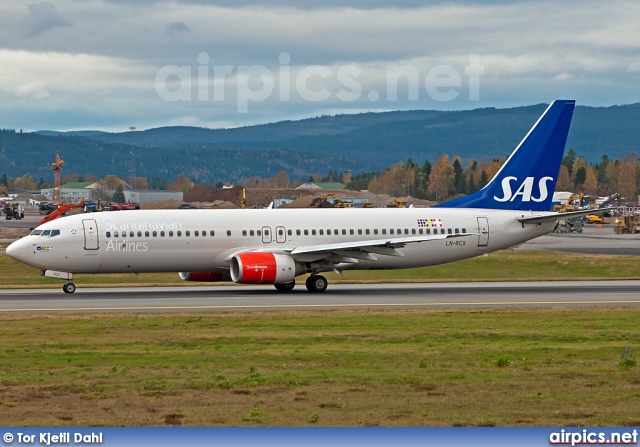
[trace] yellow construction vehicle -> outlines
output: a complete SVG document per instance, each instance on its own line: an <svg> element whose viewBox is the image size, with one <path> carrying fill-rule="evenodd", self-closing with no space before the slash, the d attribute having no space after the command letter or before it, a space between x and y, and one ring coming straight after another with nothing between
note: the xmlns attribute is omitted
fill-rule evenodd
<svg viewBox="0 0 640 447"><path fill-rule="evenodd" d="M554 211L562 213L566 212L577 211L582 209L583 197L585 196L582 194L575 194L575 193L570 196L565 204L560 204L554 205Z"/></svg>
<svg viewBox="0 0 640 447"><path fill-rule="evenodd" d="M395 199L393 202L387 205L387 208L407 208L408 206L408 204L406 200L400 199Z"/></svg>
<svg viewBox="0 0 640 447"><path fill-rule="evenodd" d="M637 228L640 223L637 215L626 215L616 218L614 230L615 234L635 234L640 231L640 229Z"/></svg>
<svg viewBox="0 0 640 447"><path fill-rule="evenodd" d="M340 197L336 194L328 193L329 194L325 194L323 199L328 202L333 204L333 207L338 208L352 208L354 207L353 202L346 201L342 201ZM333 202L329 201L333 199Z"/></svg>
<svg viewBox="0 0 640 447"><path fill-rule="evenodd" d="M593 214L585 216L585 222L588 223L594 223L598 224L603 223L604 220L602 215L600 214Z"/></svg>

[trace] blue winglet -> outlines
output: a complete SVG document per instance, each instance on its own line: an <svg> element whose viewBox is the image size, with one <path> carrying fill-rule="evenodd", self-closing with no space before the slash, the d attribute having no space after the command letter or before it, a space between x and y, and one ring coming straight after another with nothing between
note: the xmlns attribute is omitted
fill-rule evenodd
<svg viewBox="0 0 640 447"><path fill-rule="evenodd" d="M555 100L546 110L491 181L482 189L470 195L437 205L435 207L456 208L478 208L532 211L548 211L550 208L575 104L575 100Z"/></svg>

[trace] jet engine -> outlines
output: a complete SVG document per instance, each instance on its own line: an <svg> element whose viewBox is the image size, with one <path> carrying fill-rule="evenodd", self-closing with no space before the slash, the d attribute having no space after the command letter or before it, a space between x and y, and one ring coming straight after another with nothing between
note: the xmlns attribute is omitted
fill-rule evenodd
<svg viewBox="0 0 640 447"><path fill-rule="evenodd" d="M231 267L230 271L232 280L237 283L250 284L281 284L288 283L294 280L296 276L303 274L306 270L305 264L297 263L291 256L276 254L265 252L245 252L233 256L231 260Z"/></svg>

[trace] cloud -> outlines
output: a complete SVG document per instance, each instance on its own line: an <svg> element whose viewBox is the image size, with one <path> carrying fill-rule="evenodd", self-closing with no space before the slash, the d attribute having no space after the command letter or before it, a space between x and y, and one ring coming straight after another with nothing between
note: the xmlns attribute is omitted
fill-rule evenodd
<svg viewBox="0 0 640 447"><path fill-rule="evenodd" d="M50 29L58 27L65 27L70 26L69 22L63 18L52 3L45 1L38 3L34 3L28 4L28 14L22 18L21 22L23 30L23 37L34 37L41 34Z"/></svg>
<svg viewBox="0 0 640 447"><path fill-rule="evenodd" d="M181 22L170 22L165 26L164 35L173 37L179 35L189 32L191 32L191 30L185 23Z"/></svg>
<svg viewBox="0 0 640 447"><path fill-rule="evenodd" d="M597 0L570 0L561 3L550 0L479 0L437 1L401 0L390 6L382 0L330 0L323 2L308 0L109 0L56 0L54 4L42 0L29 4L27 17L23 2L4 2L0 18L0 98L6 106L0 112L0 122L16 127L51 128L50 120L67 123L59 128L104 128L135 123L137 127L164 125L173 122L193 122L213 126L224 122L239 125L343 112L426 108L455 109L494 106L501 107L546 102L556 97L576 97L580 104L607 105L640 101L637 85L640 68L640 20L640 3L628 1L602 3ZM273 74L273 93L264 101L250 101L247 113L238 113L238 86L242 67L263 66ZM453 101L439 103L426 94L425 79L430 70L441 65L451 65L461 76L460 95ZM190 101L169 102L160 100L154 82L159 71L168 66L186 67L190 81ZM397 101L388 101L388 67L406 65L417 72L418 101L408 101L408 79L398 81ZM331 76L313 75L307 80L310 90L329 90L332 99L318 102L306 101L295 91L297 75L308 66L320 65L330 70ZM362 94L345 95L354 101L335 99L345 83L339 81L337 72L344 66L357 66ZM484 70L480 80L479 101L469 101L469 79L465 71L471 54L478 54ZM214 81L215 67L232 66L232 74ZM213 99L220 81L226 83L224 100ZM19 122L17 118L44 121L41 125ZM204 87L208 86L208 100L199 99ZM283 68L290 71L290 81L282 80ZM256 91L262 87L259 81L249 86ZM280 62L281 53L289 54L287 62ZM23 39L45 34L47 38Z"/></svg>

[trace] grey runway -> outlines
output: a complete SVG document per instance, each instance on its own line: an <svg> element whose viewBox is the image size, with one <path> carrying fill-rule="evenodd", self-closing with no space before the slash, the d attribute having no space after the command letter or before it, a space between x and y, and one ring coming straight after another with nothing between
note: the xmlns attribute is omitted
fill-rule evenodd
<svg viewBox="0 0 640 447"><path fill-rule="evenodd" d="M0 314L15 313L54 312L176 312L209 311L308 310L344 309L457 308L472 308L578 306L640 306L640 281L565 281L561 282L523 282L469 283L353 284L343 285L333 284L325 293L317 294L309 293L300 284L292 293L281 293L269 286L246 286L127 288L80 288L74 295L68 295L57 289L0 290Z"/></svg>

